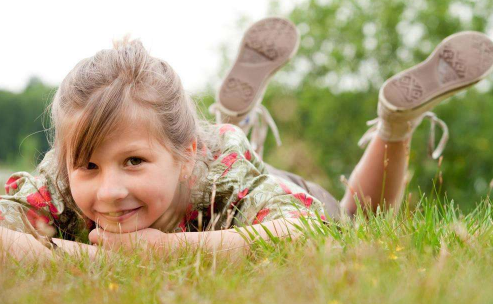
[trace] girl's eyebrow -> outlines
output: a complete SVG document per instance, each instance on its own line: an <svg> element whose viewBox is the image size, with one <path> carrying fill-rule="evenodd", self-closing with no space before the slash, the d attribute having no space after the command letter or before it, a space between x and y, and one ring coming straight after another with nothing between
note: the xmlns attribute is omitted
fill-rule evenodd
<svg viewBox="0 0 493 304"><path fill-rule="evenodd" d="M127 149L120 151L117 153L115 154L120 155L130 154L132 153L143 150L149 150L149 147L136 146L136 147L127 148Z"/></svg>

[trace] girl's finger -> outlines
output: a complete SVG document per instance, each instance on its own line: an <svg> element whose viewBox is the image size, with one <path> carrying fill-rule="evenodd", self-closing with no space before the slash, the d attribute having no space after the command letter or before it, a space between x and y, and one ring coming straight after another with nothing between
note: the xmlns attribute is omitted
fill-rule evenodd
<svg viewBox="0 0 493 304"><path fill-rule="evenodd" d="M90 243L93 244L100 244L102 240L102 237L101 239L99 233L101 232L97 231L101 229L93 229L88 235Z"/></svg>
<svg viewBox="0 0 493 304"><path fill-rule="evenodd" d="M99 245L106 249L112 249L119 248L121 244L121 238L119 238L120 234L115 234L108 232L107 232L102 229L93 229L89 234L89 240L92 244Z"/></svg>
<svg viewBox="0 0 493 304"><path fill-rule="evenodd" d="M102 229L95 229L90 232L89 237L90 242L94 244L101 245L103 248L111 250L119 250L121 247L126 248L132 248L135 243L135 239L137 235L134 233L123 234L107 232Z"/></svg>

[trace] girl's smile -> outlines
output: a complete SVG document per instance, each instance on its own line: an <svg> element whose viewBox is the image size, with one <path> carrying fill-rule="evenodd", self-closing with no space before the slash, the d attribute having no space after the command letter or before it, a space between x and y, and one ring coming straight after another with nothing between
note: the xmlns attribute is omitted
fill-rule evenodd
<svg viewBox="0 0 493 304"><path fill-rule="evenodd" d="M132 209L123 210L114 212L103 212L95 211L110 221L121 222L129 218L133 215L137 213L142 207L142 206Z"/></svg>

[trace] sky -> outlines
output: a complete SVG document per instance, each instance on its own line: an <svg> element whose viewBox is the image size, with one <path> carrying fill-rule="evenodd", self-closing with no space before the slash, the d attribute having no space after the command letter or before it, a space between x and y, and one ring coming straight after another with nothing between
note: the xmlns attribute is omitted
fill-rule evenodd
<svg viewBox="0 0 493 304"><path fill-rule="evenodd" d="M0 88L18 92L23 90L30 76L38 76L47 84L58 85L67 74L81 59L92 56L99 50L112 47L112 40L122 38L126 33L130 33L132 38L140 38L147 50L154 56L165 60L177 71L181 78L186 91L193 93L204 88L209 79L217 75L221 58L219 47L223 42L233 51L242 38L238 35L237 22L241 15L255 21L267 16L268 7L267 0L250 0L246 1L232 0L164 0L158 1L142 0L138 1L88 0L84 1L60 0L30 1L22 0L1 3L2 16L0 23L2 46L0 53Z"/></svg>

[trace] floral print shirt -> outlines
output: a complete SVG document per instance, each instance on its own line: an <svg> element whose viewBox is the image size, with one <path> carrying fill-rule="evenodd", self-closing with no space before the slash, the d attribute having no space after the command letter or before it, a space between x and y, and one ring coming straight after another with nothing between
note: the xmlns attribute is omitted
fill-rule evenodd
<svg viewBox="0 0 493 304"><path fill-rule="evenodd" d="M310 195L301 187L287 180L269 173L260 157L255 153L243 131L237 126L229 124L216 124L212 130L220 139L219 150L209 151L204 145L199 153L211 160L206 163L197 162L188 183L189 199L185 215L177 227L172 232L226 229L231 227L255 224L282 218L297 218L301 216L325 219L323 202ZM12 174L5 184L5 195L0 195L0 226L23 232L30 232L26 227L26 220L36 229L53 229L58 237L73 239L80 229L91 228L92 222L88 220L84 221L71 197L69 188L61 182L55 187L53 151L48 151L35 173L19 172Z"/></svg>

